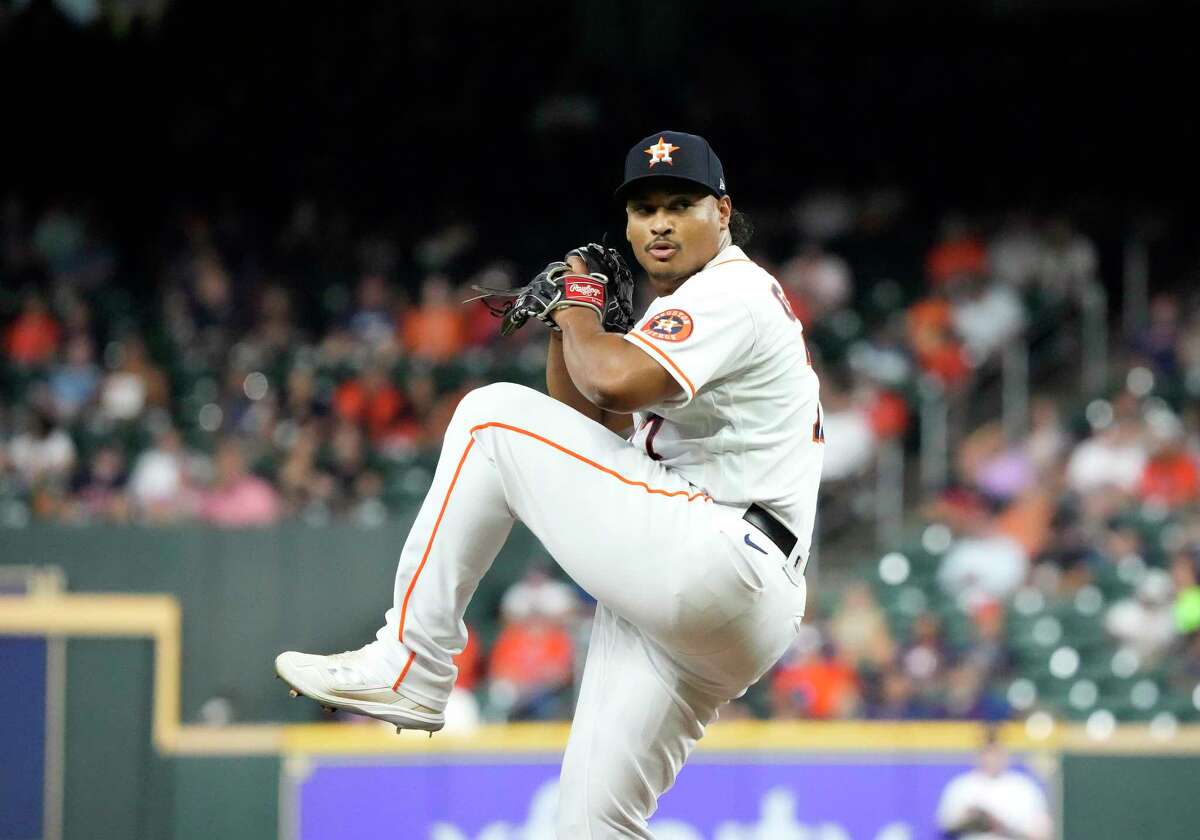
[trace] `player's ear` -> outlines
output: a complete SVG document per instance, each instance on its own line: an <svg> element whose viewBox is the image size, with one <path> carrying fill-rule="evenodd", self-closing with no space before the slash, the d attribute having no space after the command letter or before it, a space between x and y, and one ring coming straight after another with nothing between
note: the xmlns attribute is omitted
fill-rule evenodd
<svg viewBox="0 0 1200 840"><path fill-rule="evenodd" d="M727 195L717 199L717 205L719 216L721 230L725 230L729 228L730 221L732 214L732 202L730 197Z"/></svg>

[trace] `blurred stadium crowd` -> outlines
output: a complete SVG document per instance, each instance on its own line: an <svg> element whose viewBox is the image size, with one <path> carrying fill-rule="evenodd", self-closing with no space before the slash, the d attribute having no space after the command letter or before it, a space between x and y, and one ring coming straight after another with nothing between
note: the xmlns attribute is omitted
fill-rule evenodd
<svg viewBox="0 0 1200 840"><path fill-rule="evenodd" d="M199 521L222 527L254 527L289 519L374 525L421 500L436 461L441 433L462 393L498 378L543 388L545 343L536 324L500 344L495 322L480 302L464 304L473 283L507 286L537 267L482 255L472 224L454 220L404 251L388 236L360 233L339 213L300 200L280 226L235 210L177 212L150 233L152 280L138 285L121 277L127 260L87 202L59 201L36 209L10 196L0 217L0 527L23 527L35 522L164 524ZM1088 399L1052 380L1035 390L1028 433L1015 439L994 422L970 423L953 449L952 479L908 513L915 536L812 601L805 631L783 663L729 713L822 718L1002 718L1054 711L1102 728L1121 718L1153 720L1161 729L1200 715L1200 311L1197 298L1164 293L1153 299L1146 328L1114 347L1111 367L1122 375L1108 394ZM893 440L913 452L918 382L933 378L950 394L967 395L1010 340L1056 325L1097 279L1098 247L1065 217L998 213L919 224L897 191L816 192L779 217L758 220L774 242L755 254L781 280L820 360L827 431L826 479L832 491L863 479L881 445ZM589 607L585 596L538 564L503 597L499 637L474 640L460 662L471 716L552 719L567 716Z"/></svg>

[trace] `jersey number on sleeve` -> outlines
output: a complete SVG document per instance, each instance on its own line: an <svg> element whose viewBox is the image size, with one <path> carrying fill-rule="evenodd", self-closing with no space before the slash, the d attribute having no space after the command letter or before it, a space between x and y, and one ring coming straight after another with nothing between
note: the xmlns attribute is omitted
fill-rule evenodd
<svg viewBox="0 0 1200 840"><path fill-rule="evenodd" d="M781 306L784 313L790 321L797 322L797 317L779 283L775 282L772 286L772 293ZM804 349L808 364L812 367L812 358L811 353L802 335L801 342Z"/></svg>
<svg viewBox="0 0 1200 840"><path fill-rule="evenodd" d="M646 424L649 428L644 443L647 454L652 460L657 461L663 460L662 456L655 452L653 448L653 442L664 421L662 416L651 414Z"/></svg>
<svg viewBox="0 0 1200 840"><path fill-rule="evenodd" d="M776 282L772 287L773 294L782 307L785 314L792 322L798 320L780 285ZM825 443L825 437L820 408L818 404L817 418L813 426L813 441L819 443ZM812 366L812 357L806 342L801 335L801 341L804 348L807 362L810 367Z"/></svg>
<svg viewBox="0 0 1200 840"><path fill-rule="evenodd" d="M772 291L775 297L782 307L787 317L792 321L797 321L796 316L781 287L777 281L772 287Z"/></svg>

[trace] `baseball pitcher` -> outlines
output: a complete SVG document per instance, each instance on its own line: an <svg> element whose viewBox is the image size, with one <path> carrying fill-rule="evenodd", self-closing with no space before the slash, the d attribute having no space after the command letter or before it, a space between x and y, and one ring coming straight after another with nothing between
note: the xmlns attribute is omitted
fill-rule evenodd
<svg viewBox="0 0 1200 840"><path fill-rule="evenodd" d="M546 394L502 382L474 390L462 400L446 433L435 477L400 555L392 606L376 639L357 651L327 656L285 652L276 659L276 672L297 692L324 705L388 721L401 729L438 730L457 673L452 659L465 645L464 610L517 519L525 523L567 573L598 601L578 704L561 771L558 834L560 838L652 838L647 821L722 704L740 696L771 667L794 640L805 605L804 569L808 558L822 464L823 436L818 386L799 323L778 283L742 251L748 224L733 210L720 160L703 137L662 130L629 150L617 199L625 209L627 239L656 296L642 318L632 319L632 276L617 251L597 245L578 247L508 298L501 330L507 334L533 318L550 327Z"/></svg>

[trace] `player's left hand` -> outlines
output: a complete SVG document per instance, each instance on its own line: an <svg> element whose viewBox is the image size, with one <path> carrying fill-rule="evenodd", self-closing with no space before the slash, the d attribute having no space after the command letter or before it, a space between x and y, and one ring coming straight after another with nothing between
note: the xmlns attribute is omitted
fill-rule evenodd
<svg viewBox="0 0 1200 840"><path fill-rule="evenodd" d="M575 271L592 276L603 276L606 280L607 301L602 315L603 327L608 332L627 333L634 322L633 301L633 278L629 268L618 250L595 243L589 243L567 252L566 259Z"/></svg>

